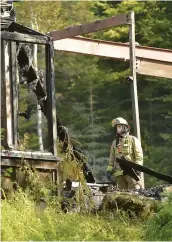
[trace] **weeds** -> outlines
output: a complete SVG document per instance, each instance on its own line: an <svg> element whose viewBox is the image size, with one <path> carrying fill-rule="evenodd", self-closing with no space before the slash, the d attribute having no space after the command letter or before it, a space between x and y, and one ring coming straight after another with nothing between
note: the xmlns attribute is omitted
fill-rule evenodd
<svg viewBox="0 0 172 242"><path fill-rule="evenodd" d="M94 241L115 241L156 240L171 240L172 216L172 201L170 198L168 202L162 204L158 212L145 222L136 217L131 218L128 214L120 209L113 211L104 211L92 214L88 209L83 214L84 208L83 208L82 212L74 213L67 213L65 214L61 211L60 200L57 196L50 196L46 203L45 208L41 211L39 201L35 202L34 198L30 194L19 189L15 194L9 198L2 201L2 241L26 241L30 240L35 241L77 241L81 240Z"/></svg>
<svg viewBox="0 0 172 242"><path fill-rule="evenodd" d="M172 197L170 196L167 202L161 206L160 210L146 223L145 232L143 239L148 240L155 240L172 241Z"/></svg>
<svg viewBox="0 0 172 242"><path fill-rule="evenodd" d="M171 200L166 204L162 208L157 214L147 221L145 226L143 221L141 221L135 216L129 216L128 214L117 207L116 211L111 212L107 211L91 214L91 208L92 204L90 191L86 185L83 175L82 168L77 161L73 159L74 155L70 146L68 146L68 151L64 158L64 162L60 164L61 171L63 171L61 181L62 181L68 178L79 181L80 185L77 191L77 202L81 212L75 213L63 213L61 209L61 198L54 196L54 192L60 187L46 182L46 187L40 180L37 172L23 165L22 170L25 175L26 185L23 192L20 188L9 197L4 199L1 204L2 208L2 241L80 241L78 240L86 241L132 241L144 239L145 240L157 240L164 239L169 240L170 238L172 215L172 205ZM86 197L90 200L88 201L89 207L85 206L86 202ZM41 200L45 206L41 209Z"/></svg>
<svg viewBox="0 0 172 242"><path fill-rule="evenodd" d="M141 226L133 223L128 223L124 215L122 219L126 221L125 223L117 217L112 217L109 220L109 214L107 214L107 217L99 215L88 214L72 213L65 214L61 212L60 207L56 207L54 202L53 207L49 202L49 204L42 213L39 209L38 209L34 201L30 199L28 195L20 190L19 190L14 197L8 200L2 200L2 241L26 241L30 240L37 241L65 241L92 240L96 241L100 240L104 241L109 240L139 240L140 236ZM55 204L58 204L57 200Z"/></svg>

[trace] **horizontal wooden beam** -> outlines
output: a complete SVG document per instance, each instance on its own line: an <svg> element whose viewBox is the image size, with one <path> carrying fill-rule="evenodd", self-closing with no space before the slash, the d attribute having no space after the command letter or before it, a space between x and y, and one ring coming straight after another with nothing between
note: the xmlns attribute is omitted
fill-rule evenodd
<svg viewBox="0 0 172 242"><path fill-rule="evenodd" d="M49 44L50 42L50 38L45 36L35 35L24 34L15 32L11 32L3 31L0 33L1 37L1 39L6 40L8 40L18 42L30 43L39 44Z"/></svg>
<svg viewBox="0 0 172 242"><path fill-rule="evenodd" d="M82 54L91 55L116 59L129 60L129 44L97 40L80 37L74 37L72 38L68 38L61 40L54 41L54 47L56 50L74 53L78 53ZM139 64L137 70L138 73L146 75L158 76L161 77L172 78L172 50L156 48L141 46L136 46L136 57Z"/></svg>
<svg viewBox="0 0 172 242"><path fill-rule="evenodd" d="M108 28L116 26L123 25L129 23L128 16L128 14L122 14L120 15L111 17L101 20L96 20L96 21L81 25L76 26L72 26L61 30L56 30L49 33L52 38L52 40L57 40L71 37L79 35L88 34L86 33L94 32Z"/></svg>
<svg viewBox="0 0 172 242"><path fill-rule="evenodd" d="M58 165L60 165L56 162L42 162L39 160L26 160L28 159L24 160L24 164L29 167L32 167L37 169L41 169L54 170L58 169ZM23 160L17 158L13 159L9 159L3 158L1 160L1 166L4 167L21 167L23 164Z"/></svg>
<svg viewBox="0 0 172 242"><path fill-rule="evenodd" d="M57 157L53 155L53 154L49 152L45 152L27 151L8 150L2 150L1 153L1 157L4 158L13 158L26 159L39 160L43 161L41 160L50 161L59 161L62 159L59 157Z"/></svg>

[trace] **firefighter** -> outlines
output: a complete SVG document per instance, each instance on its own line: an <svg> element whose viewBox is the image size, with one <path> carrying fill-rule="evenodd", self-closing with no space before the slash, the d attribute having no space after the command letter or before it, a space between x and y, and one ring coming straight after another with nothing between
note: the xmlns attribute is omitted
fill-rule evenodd
<svg viewBox="0 0 172 242"><path fill-rule="evenodd" d="M120 167L119 163L116 162L116 158L120 158L124 157L127 160L134 162L138 164L143 165L143 152L139 140L134 136L129 135L130 127L125 119L119 117L117 118L112 120L112 127L114 127L116 132L116 138L113 142L111 146L109 164L107 168L107 170L108 178L110 174L112 179L112 180L116 182L117 188L122 189L140 189L141 185L140 181L137 181L132 177L124 171ZM136 171L135 172L139 178L140 180L140 173Z"/></svg>

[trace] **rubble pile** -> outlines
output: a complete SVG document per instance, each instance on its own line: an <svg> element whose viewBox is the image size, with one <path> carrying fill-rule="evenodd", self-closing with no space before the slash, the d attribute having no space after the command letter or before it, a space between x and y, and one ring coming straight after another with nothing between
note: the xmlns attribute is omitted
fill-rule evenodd
<svg viewBox="0 0 172 242"><path fill-rule="evenodd" d="M172 192L172 184L162 184L164 185L159 185L155 187L152 188L140 189L139 190L133 189L124 190L118 189L114 186L109 186L108 189L108 193L113 192L126 192L134 194L136 194L151 198L156 200L160 200L165 196L165 192Z"/></svg>
<svg viewBox="0 0 172 242"><path fill-rule="evenodd" d="M92 198L94 203L94 210L99 211L118 211L118 209L121 209L125 211L130 215L128 216L135 216L146 219L148 217L152 214L156 212L159 205L167 199L169 193L172 193L172 185L170 184L164 184L151 188L135 190L137 189L119 189L112 185L109 185L102 191L101 187L91 187Z"/></svg>

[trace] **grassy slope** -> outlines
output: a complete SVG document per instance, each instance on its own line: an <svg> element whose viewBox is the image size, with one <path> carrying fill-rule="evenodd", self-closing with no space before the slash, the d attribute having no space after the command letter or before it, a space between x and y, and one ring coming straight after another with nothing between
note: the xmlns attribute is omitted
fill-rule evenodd
<svg viewBox="0 0 172 242"><path fill-rule="evenodd" d="M137 219L131 219L124 213L119 210L118 213L106 213L100 215L90 214L69 213L67 214L62 213L59 208L59 203L56 201L52 203L42 212L36 207L34 202L29 199L27 195L21 192L16 194L14 198L8 200L3 200L1 204L2 208L2 241L26 241L30 240L35 241L77 241L81 240L92 241L134 241L142 240L147 241L154 240L161 240L172 241L172 198L168 204L164 204L160 211L147 221L140 221Z"/></svg>
<svg viewBox="0 0 172 242"><path fill-rule="evenodd" d="M111 214L107 214L106 219L105 216L95 215L72 213L65 214L57 211L52 207L48 206L43 212L39 212L35 207L35 203L29 200L26 195L22 194L17 194L16 198L9 201L2 200L2 241L24 241L28 240L39 241L45 241L60 240L67 241L90 240L94 241L99 240L140 240L141 238L142 225L137 223L133 219L132 223L125 215L119 214L116 218Z"/></svg>

